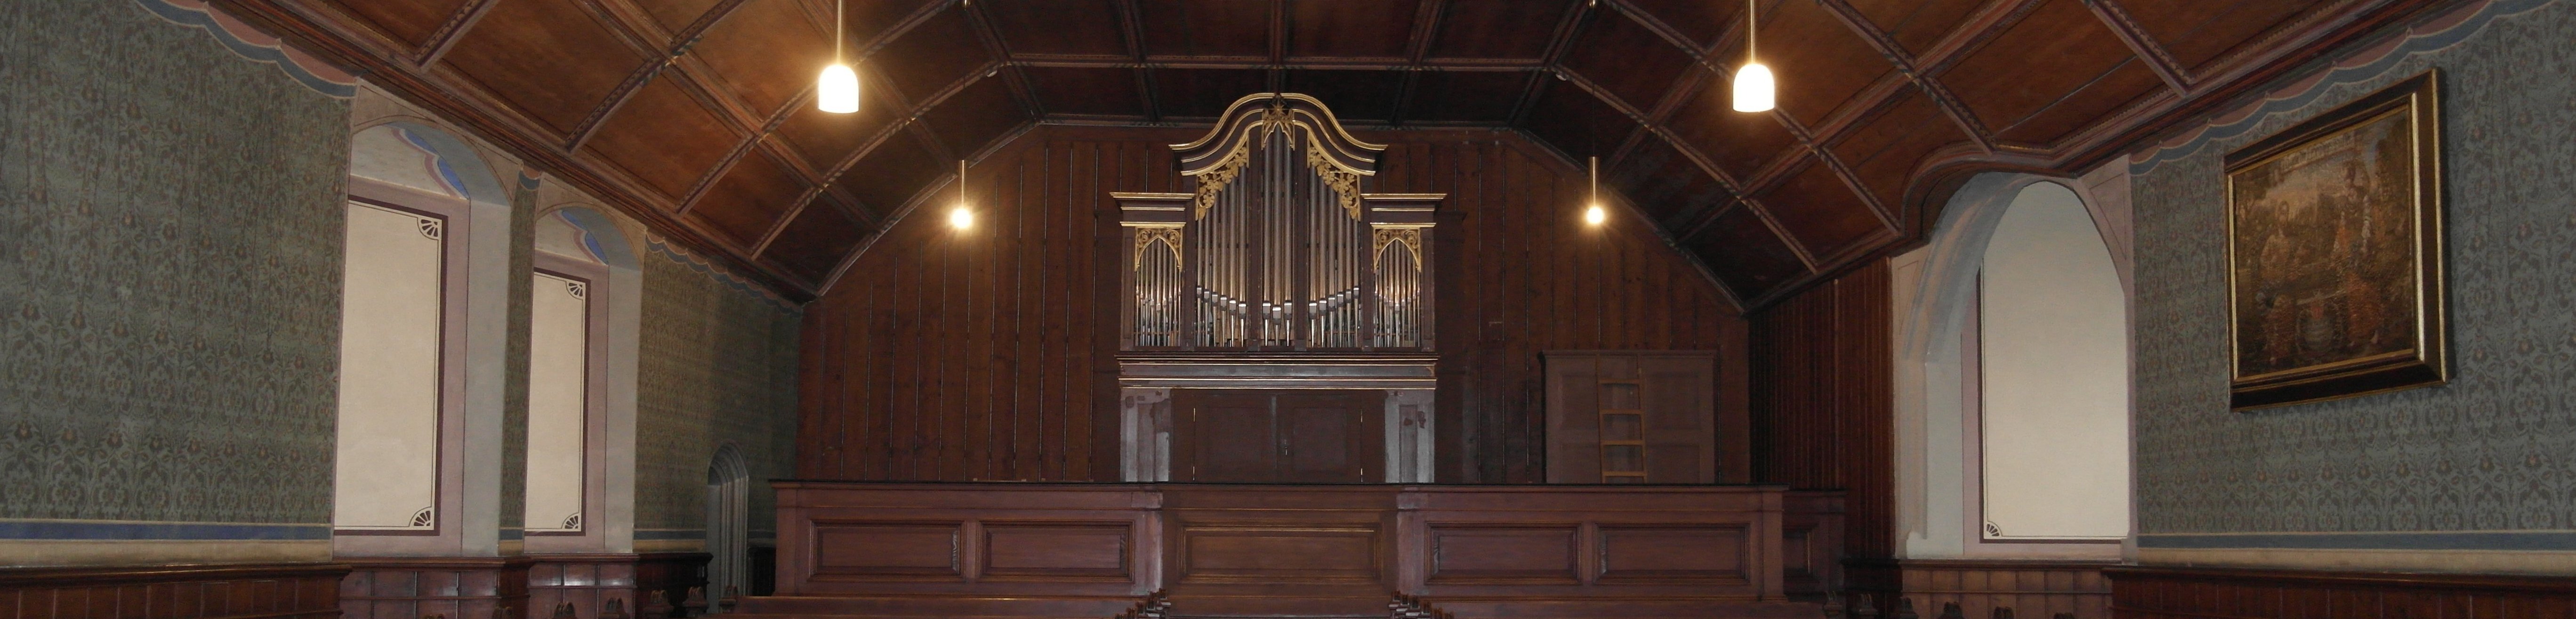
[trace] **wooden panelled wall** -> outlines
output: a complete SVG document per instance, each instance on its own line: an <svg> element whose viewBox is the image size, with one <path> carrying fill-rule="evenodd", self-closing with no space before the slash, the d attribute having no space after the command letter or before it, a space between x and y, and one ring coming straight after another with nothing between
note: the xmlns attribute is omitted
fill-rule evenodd
<svg viewBox="0 0 2576 619"><path fill-rule="evenodd" d="M340 586L351 566L340 564L246 564L226 565L70 568L17 568L0 570L0 617L12 619L177 618L236 619L334 619L341 616Z"/></svg>
<svg viewBox="0 0 2576 619"><path fill-rule="evenodd" d="M1893 412L1889 277L1885 260L1873 260L1826 283L1751 316L1752 381L1751 392L1757 480L1805 489L1847 490L1847 554L1858 559L1883 559L1893 556ZM1855 590L1884 593L1896 589L1896 572L1882 563L1857 565L1847 574Z"/></svg>
<svg viewBox="0 0 2576 619"><path fill-rule="evenodd" d="M2562 576L2529 576L2335 572L2223 568L2112 567L2104 571L2111 581L2113 618L2130 619L2576 619L2576 581Z"/></svg>
<svg viewBox="0 0 2576 619"><path fill-rule="evenodd" d="M1039 127L971 168L968 193L979 218L971 230L955 232L945 223L955 186L935 186L923 206L875 243L805 316L799 477L860 480L1116 480L1115 388L1116 273L1102 257L1123 256L1108 192L1187 190L1193 185L1176 175L1168 145L1198 138L1202 129ZM1600 229L1581 224L1585 174L1512 133L1486 130L1422 130L1362 133L1361 139L1392 144L1366 192L1448 192L1450 217L1433 235L1443 268L1436 329L1442 360L1438 417L1440 481L1532 484L1543 480L1540 351L1567 349L1721 350L1720 427L1743 427L1745 326L1703 275L1641 220L1622 214ZM1749 479L1746 436L1723 437L1722 478Z"/></svg>

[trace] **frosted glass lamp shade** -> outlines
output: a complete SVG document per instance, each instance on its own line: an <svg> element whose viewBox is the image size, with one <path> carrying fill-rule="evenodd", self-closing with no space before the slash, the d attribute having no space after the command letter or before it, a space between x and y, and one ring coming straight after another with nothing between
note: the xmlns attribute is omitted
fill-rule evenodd
<svg viewBox="0 0 2576 619"><path fill-rule="evenodd" d="M961 204L954 208L949 215L949 222L952 227L962 230L969 228L973 225L974 215L966 206Z"/></svg>
<svg viewBox="0 0 2576 619"><path fill-rule="evenodd" d="M854 72L846 65L836 63L825 68L819 79L817 91L817 103L821 111L832 113L855 113L859 108L859 84Z"/></svg>
<svg viewBox="0 0 2576 619"><path fill-rule="evenodd" d="M1606 222L1606 210L1599 204L1596 203L1589 206L1584 212L1584 219L1587 224L1592 225L1600 225Z"/></svg>
<svg viewBox="0 0 2576 619"><path fill-rule="evenodd" d="M1733 109L1738 112L1761 112L1773 110L1775 103L1775 85L1773 75L1767 67L1757 62L1748 62L1735 73L1733 87Z"/></svg>

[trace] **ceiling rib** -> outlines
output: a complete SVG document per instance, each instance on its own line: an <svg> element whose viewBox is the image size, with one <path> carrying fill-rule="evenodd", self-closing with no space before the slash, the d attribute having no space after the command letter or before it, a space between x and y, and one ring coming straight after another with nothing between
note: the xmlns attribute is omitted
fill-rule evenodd
<svg viewBox="0 0 2576 619"><path fill-rule="evenodd" d="M1284 65L1287 33L1286 0L1270 0L1269 5L1268 42L1268 57L1271 67L1266 74L1266 89L1271 92L1278 92L1284 90L1284 72L1280 67Z"/></svg>
<svg viewBox="0 0 2576 619"><path fill-rule="evenodd" d="M1541 56L1542 61L1533 67L1540 73L1552 74L1563 79L1562 60L1586 15L1595 4L1595 0L1585 0L1577 3L1570 3L1564 16L1560 18ZM1546 85L1544 76L1534 74L1523 90L1507 121L1508 126L1518 127L1524 125L1527 117Z"/></svg>
<svg viewBox="0 0 2576 619"><path fill-rule="evenodd" d="M1143 66L1146 55L1143 39L1142 12L1136 0L1114 0L1127 57L1138 65L1132 70L1138 94L1148 123L1160 122L1162 118L1160 103L1157 96L1158 89L1151 71Z"/></svg>
<svg viewBox="0 0 2576 619"><path fill-rule="evenodd" d="M413 65L424 67L435 63L461 39L463 34L471 29L494 6L498 4L499 0L474 0L453 14L432 33L414 59Z"/></svg>
<svg viewBox="0 0 2576 619"><path fill-rule="evenodd" d="M1028 78L1020 67L1004 63L998 68L988 69L987 77L1001 76L1016 102L1028 117L1034 118L1044 116L1043 106L1036 96ZM993 27L987 10L965 0L959 0L960 6L978 40L993 58L1006 60L1010 56L1007 46Z"/></svg>
<svg viewBox="0 0 2576 619"><path fill-rule="evenodd" d="M1425 0L1418 5L1415 26L1406 43L1406 69L1402 72L1388 115L1390 125L1400 126L1404 124L1408 111L1421 77L1423 63L1431 42L1437 34L1449 0Z"/></svg>
<svg viewBox="0 0 2576 619"><path fill-rule="evenodd" d="M813 288L755 261L735 247L715 240L708 232L655 206L643 191L626 180L600 173L561 149L561 142L546 138L555 134L462 75L440 66L415 64L416 50L362 24L365 20L314 0L218 0L227 13L277 35L297 41L301 50L362 73L369 83L389 91L516 156L532 169L544 170L668 236L672 240L724 262L744 276L800 301L812 298Z"/></svg>
<svg viewBox="0 0 2576 619"><path fill-rule="evenodd" d="M836 149L857 137L857 148L834 161L811 161L787 141L769 139L810 104L810 84L776 110L749 110L732 74L720 73L690 50L698 34L745 2L723 0L671 37L642 0L576 0L576 7L600 22L644 62L621 77L612 62L604 70L578 69L609 92L581 117L571 131L555 131L532 111L513 104L530 85L494 82L442 59L458 46L514 39L485 36L459 43L477 28L502 28L504 24L481 21L501 0L465 0L464 5L406 24L376 25L339 0L214 0L255 23L302 41L317 41L316 54L353 66L379 85L516 153L532 168L546 170L685 243L743 267L744 273L801 299L832 280L808 283L785 272L842 274L853 256L767 256L766 252L819 200L858 221L858 239L831 237L828 242L870 245L935 187L954 179L893 179L886 182L930 182L900 205L871 205L857 199L842 179L891 139L915 139L933 156L989 157L1036 124L1167 125L1164 82L1174 78L1162 68L1252 70L1275 90L1293 73L1303 86L1307 69L1373 70L1313 74L1317 79L1366 78L1371 98L1353 109L1385 110L1387 126L1492 125L1491 121L1416 121L1437 111L1415 104L1419 93L1433 85L1431 71L1520 71L1525 76L1449 76L1450 89L1469 82L1492 106L1480 111L1517 128L1531 121L1542 92L1550 97L1585 96L1640 123L1603 154L1616 168L1630 172L1651 138L1663 141L1708 179L1699 189L1730 192L1736 204L1671 213L1660 233L1694 239L1692 232L1720 220L1740 221L1730 209L1747 208L1780 246L1761 248L1778 271L1750 295L1723 290L1757 308L1847 268L1856 261L1922 230L1928 192L1964 173L1996 169L2056 172L2089 165L2172 124L2215 108L2326 53L2451 0L2331 0L2278 23L2258 24L2232 17L2234 29L2163 41L2141 26L2169 16L2166 8L2131 14L2140 5L2112 0L2084 0L2087 11L2046 11L2047 19L2070 22L2029 25L2044 5L2066 9L2061 0L1989 0L1945 14L1934 27L1879 28L1853 5L1877 7L1859 0L1815 0L1896 70L1839 101L1808 101L1825 114L1811 123L1774 111L1793 146L1744 158L1758 167L1727 173L1709 153L1728 155L1728 165L1741 169L1728 144L1688 142L1670 127L1730 74L1733 63L1723 52L1751 26L1740 14L1730 21L1704 7L1670 7L1641 0L1608 0L1611 11L1595 12L1603 0L1567 1L1553 21L1518 10L1507 26L1476 26L1509 36L1519 51L1486 59L1429 59L1442 31L1461 27L1475 4L1444 0L1415 0L1413 28L1371 33L1371 43L1403 46L1401 57L1289 57L1301 28L1363 14L1332 8L1337 3L1244 2L1239 34L1221 34L1241 44L1267 44L1268 57L1233 58L1152 54L1144 37L1146 10L1141 0L1103 0L1117 11L1116 24L1097 20L1078 34L1104 54L1082 55L1012 54L1002 6L976 7L967 0L916 0L915 4L886 6L902 16L856 49L867 59L947 10L958 9L995 61L929 92L899 93L887 73L861 63L873 103L895 118L868 136L836 137ZM2046 144L2001 143L1967 103L1989 101L1997 92L1954 92L1942 76L1973 55L2009 55L2013 51L1986 49L2015 28L2092 27L2082 19L2100 20L2124 45L2086 56L2094 61L2139 60L2166 86L2073 127L2073 131ZM618 132L628 123L602 128L644 90L663 91L653 80L666 79L731 131L706 136L688 165L708 167L682 198L669 199L606 157L586 141L601 131ZM1706 70L1659 82L1651 104L1608 95L1605 84L1626 84L1621 67L1595 68L1599 75L1574 75L1569 67L1589 20L1615 14L1641 24ZM764 182L798 198L747 248L683 213L699 211L711 188L752 156L771 157L792 173ZM1821 217L1857 218L1839 209L1868 208L1882 227L1845 246L1810 250L1798 235L1835 239L1848 234L1793 227L1771 213L1769 198L1750 198L1760 187L1777 193L1791 174L1830 171L1856 199L1828 196L1812 207L1838 209ZM1117 68L1089 87L1132 88L1142 97L1135 114L1050 114L1038 67ZM1929 152L1895 167L1875 161L1858 170L1827 146L1900 126L1888 122L1897 111L1928 116L1936 112L1960 128L1917 134L1905 154ZM1000 116L936 128L923 121L986 73L1003 78L1025 118L1009 128ZM547 25L507 23L518 42L505 49L468 52L546 53ZM810 23L829 35L831 0L795 0ZM2227 50L2193 68L2178 62L2168 45ZM1725 23L1677 28L1658 15L1688 15ZM993 135L983 144L950 144L942 134ZM1895 42L1900 32L1909 38L1932 37L1931 44L1913 52ZM1562 156L1569 150L1543 141L1517 148ZM2075 91L2032 93L2031 104L2075 96ZM1723 31L1703 45L1684 33L1703 33L1713 25ZM429 32L400 42L385 32ZM1799 71L1877 70L1836 65ZM1792 0L1766 0L1762 4L1796 10ZM1564 85L1546 85L1539 74L1559 75ZM964 40L933 42L964 52ZM1320 83L1311 92L1332 94L1334 83ZM1800 227L1817 218L1790 212ZM1860 56L1846 56L1843 65L1867 64ZM1910 93L1921 93L1929 106L1915 106ZM768 84L780 84L781 75L763 72ZM1107 36L1120 36L1124 46L1105 45ZM1922 141L1964 139L1947 145ZM615 53L616 44L592 53ZM1790 258L1805 275L1790 271Z"/></svg>
<svg viewBox="0 0 2576 619"><path fill-rule="evenodd" d="M2154 40L2123 8L2107 0L2084 0L2084 4L2129 48L2136 59L2157 74L2170 90L2176 93L2188 92L2191 85L2190 77L2168 51Z"/></svg>
<svg viewBox="0 0 2576 619"><path fill-rule="evenodd" d="M1787 174L1803 169L1794 164L1809 157L1826 166L1882 225L1882 230L1891 232L1900 228L1896 219L1865 190L1857 177L1800 122L1781 107L1764 114L1784 128L1805 152L1795 149L1774 156L1747 179L1733 179L1708 161L1697 145L1671 137L1658 137L1736 194L1737 201L1771 229L1811 272L1820 263L1771 211L1769 204L1753 195L1757 188L1766 188L1781 182ZM1717 59L1722 50L1733 49L1724 42L1741 36L1750 28L1758 28L1743 15L1727 27L1708 48L1698 47L1679 34L1679 29L1644 11L1632 11L1623 1L1612 4L1628 18L1639 20L1652 31L1663 33L1666 40L1692 54L1695 63L1721 79L1730 78L1733 72ZM1635 117L1640 123L1639 134L1608 159L1615 168L1644 136L1678 136L1663 123L1687 101L1702 77L1696 76L1666 91L1653 114L1637 114L1620 101L1577 75L1575 79L1586 91Z"/></svg>

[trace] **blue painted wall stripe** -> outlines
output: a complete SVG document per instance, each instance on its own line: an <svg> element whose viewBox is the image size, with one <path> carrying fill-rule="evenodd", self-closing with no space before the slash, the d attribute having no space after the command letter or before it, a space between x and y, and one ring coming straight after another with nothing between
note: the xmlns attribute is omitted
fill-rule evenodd
<svg viewBox="0 0 2576 619"><path fill-rule="evenodd" d="M191 540L212 541L235 540L327 540L331 538L331 527L325 524L186 523L51 521L18 521L0 520L0 539L29 540Z"/></svg>

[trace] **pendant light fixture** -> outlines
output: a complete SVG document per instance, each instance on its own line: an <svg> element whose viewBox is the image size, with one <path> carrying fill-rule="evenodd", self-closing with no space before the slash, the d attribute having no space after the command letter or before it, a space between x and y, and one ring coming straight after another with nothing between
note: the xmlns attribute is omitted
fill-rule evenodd
<svg viewBox="0 0 2576 619"><path fill-rule="evenodd" d="M860 88L855 72L843 62L843 0L835 0L835 39L833 63L825 68L821 74L817 89L817 106L823 112L844 114L856 112L859 108Z"/></svg>
<svg viewBox="0 0 2576 619"><path fill-rule="evenodd" d="M959 191L959 198L948 218L951 227L962 230L970 228L974 220L974 215L969 208L966 191L966 179L967 161L959 160L957 183Z"/></svg>
<svg viewBox="0 0 2576 619"><path fill-rule="evenodd" d="M1606 222L1607 215L1606 210L1599 199L1597 179L1598 173L1598 156L1589 158L1590 192L1589 204L1584 212L1584 220L1588 225L1599 226Z"/></svg>
<svg viewBox="0 0 2576 619"><path fill-rule="evenodd" d="M1732 108L1738 112L1764 112L1774 109L1776 95L1773 75L1769 69L1758 61L1756 54L1756 34L1759 29L1757 0L1747 0L1746 34L1747 38L1747 61L1734 75Z"/></svg>

